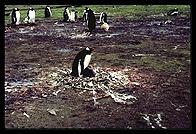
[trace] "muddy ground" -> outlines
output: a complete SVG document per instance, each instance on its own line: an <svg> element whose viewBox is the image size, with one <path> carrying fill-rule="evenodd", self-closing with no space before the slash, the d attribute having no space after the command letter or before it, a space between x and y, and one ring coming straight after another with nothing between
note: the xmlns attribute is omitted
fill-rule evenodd
<svg viewBox="0 0 196 134"><path fill-rule="evenodd" d="M180 16L169 18L171 22L167 23L168 18L164 17L155 17L152 16L135 20L129 20L125 18L118 18L113 17L109 18L110 29L106 32L99 28L99 23L91 36L85 36L86 26L80 21L73 23L62 23L55 20L37 20L35 25L21 25L14 27L6 26L5 31L5 128L95 128L140 129L173 129L182 128L188 129L192 127L191 78L190 65L191 67L190 50L191 30L190 18L184 16ZM63 71L71 69L72 62L76 54L83 48L88 46L95 48L90 65L94 68L98 67L107 70L119 71L126 70L125 74L128 76L130 84L124 90L131 93L138 99L130 104L124 104L116 102L111 96L100 96L97 100L98 104L94 104L92 91L77 88L65 88L67 87L51 84L51 77L47 77L59 69ZM60 76L53 75L53 79ZM96 92L101 94L100 90Z"/></svg>

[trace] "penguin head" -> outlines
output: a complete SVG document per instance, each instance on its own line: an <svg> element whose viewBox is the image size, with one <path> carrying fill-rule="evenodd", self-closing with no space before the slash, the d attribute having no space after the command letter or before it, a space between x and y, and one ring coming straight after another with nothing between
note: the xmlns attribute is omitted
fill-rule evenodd
<svg viewBox="0 0 196 134"><path fill-rule="evenodd" d="M20 10L16 7L17 8L15 8L12 10L18 11Z"/></svg>
<svg viewBox="0 0 196 134"><path fill-rule="evenodd" d="M34 10L31 6L29 9L30 10Z"/></svg>
<svg viewBox="0 0 196 134"><path fill-rule="evenodd" d="M94 49L92 48L86 47L85 50L87 54L91 54Z"/></svg>
<svg viewBox="0 0 196 134"><path fill-rule="evenodd" d="M178 8L174 8L175 11L178 11Z"/></svg>

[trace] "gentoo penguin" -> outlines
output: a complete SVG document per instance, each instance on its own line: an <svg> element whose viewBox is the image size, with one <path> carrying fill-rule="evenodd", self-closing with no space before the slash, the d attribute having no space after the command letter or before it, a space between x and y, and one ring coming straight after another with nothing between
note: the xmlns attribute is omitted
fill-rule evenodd
<svg viewBox="0 0 196 134"><path fill-rule="evenodd" d="M35 10L31 7L30 7L27 12L27 16L29 24L30 23L35 23Z"/></svg>
<svg viewBox="0 0 196 134"><path fill-rule="evenodd" d="M86 7L83 13L83 21L86 22L87 22L87 10L90 8Z"/></svg>
<svg viewBox="0 0 196 134"><path fill-rule="evenodd" d="M167 14L169 16L175 16L179 14L178 9L176 8L169 10Z"/></svg>
<svg viewBox="0 0 196 134"><path fill-rule="evenodd" d="M105 30L106 31L110 30L109 29L109 26L107 22L107 14L103 12L100 14L100 21L101 25L100 28Z"/></svg>
<svg viewBox="0 0 196 134"><path fill-rule="evenodd" d="M53 16L52 15L52 14L50 6L46 6L45 11L45 18Z"/></svg>
<svg viewBox="0 0 196 134"><path fill-rule="evenodd" d="M103 22L107 23L107 14L104 12L103 11L100 15L100 23L105 23Z"/></svg>
<svg viewBox="0 0 196 134"><path fill-rule="evenodd" d="M72 66L72 70L71 75L77 77L81 77L83 75L84 69L86 69L88 66L90 62L91 58L91 54L93 50L92 48L86 47L86 48L79 52L76 56L73 62Z"/></svg>
<svg viewBox="0 0 196 134"><path fill-rule="evenodd" d="M18 8L13 8L11 15L12 23L13 24L14 24L18 25L20 22L20 13Z"/></svg>
<svg viewBox="0 0 196 134"><path fill-rule="evenodd" d="M70 17L70 13L68 8L66 6L63 13L64 20L62 21L66 22L69 21Z"/></svg>
<svg viewBox="0 0 196 134"><path fill-rule="evenodd" d="M76 22L77 16L77 11L71 10L70 17L70 21L72 22Z"/></svg>
<svg viewBox="0 0 196 134"><path fill-rule="evenodd" d="M96 19L94 13L91 9L88 9L87 12L87 25L90 33L91 35L92 31L96 28Z"/></svg>

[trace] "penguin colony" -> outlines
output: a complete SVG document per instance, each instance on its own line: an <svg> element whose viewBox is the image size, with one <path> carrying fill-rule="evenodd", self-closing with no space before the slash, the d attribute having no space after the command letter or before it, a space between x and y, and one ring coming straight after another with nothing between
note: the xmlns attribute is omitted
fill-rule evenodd
<svg viewBox="0 0 196 134"><path fill-rule="evenodd" d="M83 20L88 29L90 35L96 27L96 20L94 12L90 9L91 8L86 7L83 13ZM78 12L74 10L69 11L68 7L66 7L64 8L63 17L63 22L76 22L78 17L77 18L77 14ZM31 7L30 6L27 12L27 16L24 21L26 23L35 23L35 21L36 15L35 17L36 11ZM13 8L11 15L12 24L19 25L20 21L20 13L18 8ZM108 31L109 27L109 25L107 23L107 14L104 12L102 12L100 16L101 29L105 29L103 30ZM51 7L47 5L44 10L45 18L53 17L52 16L52 14Z"/></svg>
<svg viewBox="0 0 196 134"><path fill-rule="evenodd" d="M95 75L95 73L89 65L91 58L91 54L93 50L92 48L86 47L86 48L82 50L76 55L72 65L72 71L70 74L71 76L78 77L94 77ZM96 19L95 14L90 8L86 7L83 13L83 19L84 23L88 28L89 33L92 34L93 31L96 27ZM73 10L69 11L68 7L66 7L64 8L63 17L63 22L76 22L77 20L77 11ZM103 11L100 15L99 21L100 25L101 23L100 28L106 31L110 30L109 29L109 26L107 22L107 14L104 12ZM12 24L19 25L20 21L20 13L18 8L14 8L11 14ZM27 17L25 18L25 22L31 23L35 23L35 10L31 7L30 7L27 12ZM50 6L46 6L45 9L45 18L51 17L52 15L51 9ZM169 16L173 16L178 15L178 9L176 8L172 10L171 10L166 14Z"/></svg>
<svg viewBox="0 0 196 134"><path fill-rule="evenodd" d="M95 75L95 73L89 64L91 59L91 54L93 50L92 48L86 47L86 48L82 50L76 55L72 65L72 71L70 74L71 76L76 77L94 77ZM94 12L90 9L86 7L83 13L83 20L88 28L89 33L91 34L96 27L96 20ZM63 22L76 22L77 20L77 11L73 10L69 11L68 7L66 7L64 8L63 17ZM27 16L24 21L26 23L35 23L35 10L31 7L30 7L27 12ZM14 8L12 12L12 24L18 25L20 20L20 13L18 8ZM100 20L101 24L105 24L101 27L106 26L103 28L107 29L106 32L109 28L108 29L107 18L107 14L103 12L102 12L100 16ZM45 19L46 18L52 17L52 12L50 6L46 6L44 11L45 15ZM104 25L106 25L107 23L107 26Z"/></svg>

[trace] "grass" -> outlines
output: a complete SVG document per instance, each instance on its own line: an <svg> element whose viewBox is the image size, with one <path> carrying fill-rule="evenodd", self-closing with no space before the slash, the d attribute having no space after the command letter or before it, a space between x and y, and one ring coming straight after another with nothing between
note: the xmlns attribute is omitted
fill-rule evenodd
<svg viewBox="0 0 196 134"><path fill-rule="evenodd" d="M82 17L84 8L87 7L89 7L90 8L97 13L99 13L105 11L108 15L109 16L114 16L118 17L120 16L130 18L135 18L158 14L162 13L166 13L171 9L175 8L176 7L181 11L182 11L184 15L190 16L190 5L136 5L138 6L132 5L114 5L114 8L113 5L82 5L80 6L75 7L73 6L69 7L70 11L72 9L74 9L78 11L78 16L81 17ZM11 13L11 9L15 8L13 7L17 7L20 9L21 17L21 21L23 21L25 19L28 8L31 6L36 10L36 18L44 18L44 9L46 5L5 5L6 9L5 13ZM53 15L51 19L63 19L63 15L64 7L61 6L67 6L65 5L49 5L53 8L51 9L53 14ZM5 23L11 23L11 21L10 16L5 16Z"/></svg>

